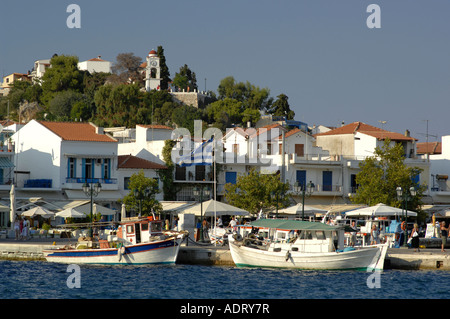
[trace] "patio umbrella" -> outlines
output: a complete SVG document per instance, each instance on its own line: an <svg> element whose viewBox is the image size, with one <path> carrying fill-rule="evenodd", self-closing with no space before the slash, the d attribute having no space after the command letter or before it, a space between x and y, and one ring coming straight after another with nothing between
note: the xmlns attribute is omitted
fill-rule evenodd
<svg viewBox="0 0 450 319"><path fill-rule="evenodd" d="M10 196L10 213L11 229L14 229L14 224L16 217L16 208L15 193L15 189L14 184L11 185Z"/></svg>
<svg viewBox="0 0 450 319"><path fill-rule="evenodd" d="M278 212L280 214L285 214L292 215L301 214L302 212L302 203L298 203L298 204L283 209L279 209ZM326 210L325 210L305 205L304 208L304 213L307 214L311 214L315 212L323 213L328 211Z"/></svg>
<svg viewBox="0 0 450 319"><path fill-rule="evenodd" d="M126 209L125 204L122 204L121 211L121 220L124 220L126 217Z"/></svg>
<svg viewBox="0 0 450 319"><path fill-rule="evenodd" d="M78 211L73 208L68 208L64 210L55 214L56 217L61 217L65 218L69 217L76 218L83 218L87 216L85 214Z"/></svg>
<svg viewBox="0 0 450 319"><path fill-rule="evenodd" d="M401 216L404 214L404 210L386 205L382 203L380 203L374 206L366 207L354 210L346 213L346 217L355 217L359 216L362 217L366 216L367 217L371 216L375 217L396 216ZM408 216L417 216L416 212L407 210Z"/></svg>
<svg viewBox="0 0 450 319"><path fill-rule="evenodd" d="M55 213L52 212L42 207L38 206L26 211L21 214L23 216L30 217L32 218L40 215L41 216L44 218L49 218L55 216Z"/></svg>
<svg viewBox="0 0 450 319"><path fill-rule="evenodd" d="M240 208L211 199L202 203L202 205L200 203L192 206L184 210L183 213L187 213L194 214L198 216L202 215L205 216L214 216L216 213L216 216L227 215L249 215L249 212ZM202 212L201 211L202 206Z"/></svg>

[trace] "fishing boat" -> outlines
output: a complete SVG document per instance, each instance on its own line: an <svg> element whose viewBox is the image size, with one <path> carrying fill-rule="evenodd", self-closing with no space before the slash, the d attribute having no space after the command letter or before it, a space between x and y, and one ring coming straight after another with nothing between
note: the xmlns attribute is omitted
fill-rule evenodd
<svg viewBox="0 0 450 319"><path fill-rule="evenodd" d="M181 242L187 234L186 232L166 231L163 230L163 221L150 218L138 218L119 223L116 231L104 238L90 238L80 237L76 244L52 249L47 249L43 251L45 259L50 262L77 264L129 264L133 265L150 264L174 264L177 258Z"/></svg>
<svg viewBox="0 0 450 319"><path fill-rule="evenodd" d="M384 244L358 247L344 247L344 239L345 227L333 226L318 222L272 219L260 219L248 224L254 229L245 237L238 234L229 237L229 244L231 255L237 267L259 267L326 270L345 270L349 269L373 271L383 269L388 245ZM264 229L267 237L259 236L259 229Z"/></svg>

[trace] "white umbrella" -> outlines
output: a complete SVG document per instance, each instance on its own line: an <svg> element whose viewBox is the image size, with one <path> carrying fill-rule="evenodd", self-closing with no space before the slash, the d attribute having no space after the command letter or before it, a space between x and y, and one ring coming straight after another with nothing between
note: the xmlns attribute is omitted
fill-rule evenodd
<svg viewBox="0 0 450 319"><path fill-rule="evenodd" d="M403 209L393 207L380 203L374 206L366 207L347 212L346 215L347 217L366 216L366 217L371 216L378 217L383 216L401 216L405 213ZM417 216L416 212L407 210L408 216Z"/></svg>
<svg viewBox="0 0 450 319"><path fill-rule="evenodd" d="M66 218L68 217L79 218L83 218L87 216L85 214L78 211L73 208L68 208L64 210L55 214L56 217L62 217Z"/></svg>
<svg viewBox="0 0 450 319"><path fill-rule="evenodd" d="M197 204L190 207L184 210L183 213L187 213L194 214L198 216L202 215L205 216L214 216L215 213L217 216L224 215L247 215L250 213L247 211L239 208L228 204L211 199L202 203ZM202 207L202 213L200 211Z"/></svg>
<svg viewBox="0 0 450 319"><path fill-rule="evenodd" d="M42 207L38 206L26 211L21 214L23 216L30 217L34 217L39 215L43 217L44 218L49 218L54 216L55 214L52 212Z"/></svg>
<svg viewBox="0 0 450 319"><path fill-rule="evenodd" d="M121 220L124 220L126 217L126 209L125 204L122 204L121 211Z"/></svg>
<svg viewBox="0 0 450 319"><path fill-rule="evenodd" d="M279 209L278 212L280 214L286 214L291 215L301 214L302 212L302 203L298 203L298 204L283 209ZM310 206L305 205L304 208L304 213L306 214L310 214L316 212L327 212L327 210L325 210L317 208Z"/></svg>
<svg viewBox="0 0 450 319"><path fill-rule="evenodd" d="M15 189L14 184L11 185L10 196L10 213L11 229L14 229L14 224L16 217L16 209L15 204L16 206L15 197Z"/></svg>

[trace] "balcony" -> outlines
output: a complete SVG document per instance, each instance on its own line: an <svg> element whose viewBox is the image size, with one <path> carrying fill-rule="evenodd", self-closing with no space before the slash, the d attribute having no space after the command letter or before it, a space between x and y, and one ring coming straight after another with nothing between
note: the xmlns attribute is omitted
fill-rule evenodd
<svg viewBox="0 0 450 319"><path fill-rule="evenodd" d="M100 183L102 186L102 190L118 190L118 182L117 178L76 178L66 177L65 182L62 186L63 189L72 190L80 190L82 186L85 182L90 183Z"/></svg>
<svg viewBox="0 0 450 319"><path fill-rule="evenodd" d="M27 179L24 184L24 188L52 188L52 179Z"/></svg>

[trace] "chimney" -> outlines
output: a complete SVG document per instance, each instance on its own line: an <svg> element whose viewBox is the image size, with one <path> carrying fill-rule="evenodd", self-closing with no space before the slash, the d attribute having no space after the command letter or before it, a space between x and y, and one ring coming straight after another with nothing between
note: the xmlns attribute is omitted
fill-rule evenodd
<svg viewBox="0 0 450 319"><path fill-rule="evenodd" d="M104 128L102 127L96 127L95 130L96 134L104 134Z"/></svg>

